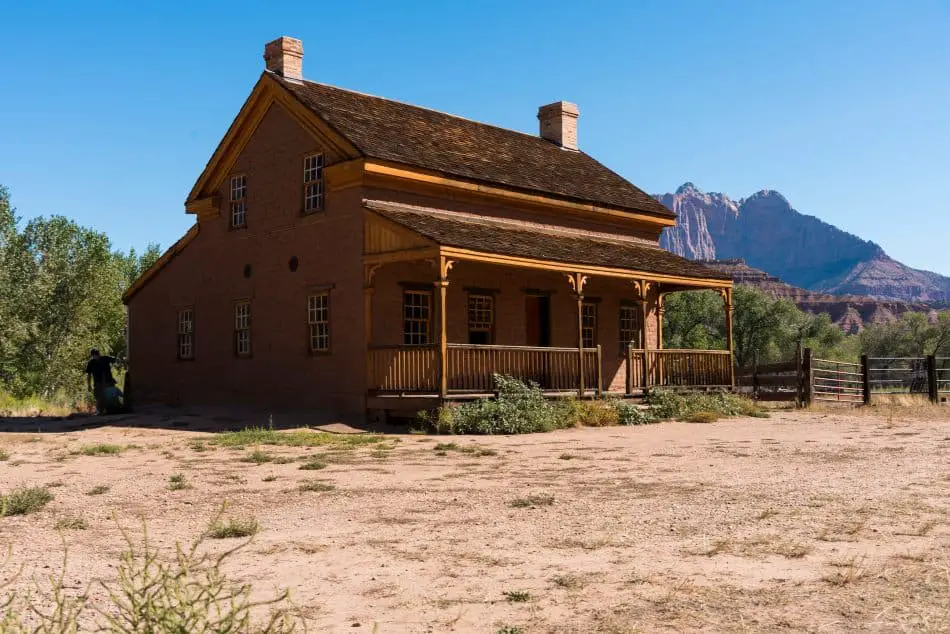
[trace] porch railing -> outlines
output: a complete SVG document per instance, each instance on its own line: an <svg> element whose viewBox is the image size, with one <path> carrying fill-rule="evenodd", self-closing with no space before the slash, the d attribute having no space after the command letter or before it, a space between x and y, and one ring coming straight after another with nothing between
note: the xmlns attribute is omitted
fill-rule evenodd
<svg viewBox="0 0 950 634"><path fill-rule="evenodd" d="M430 393L438 391L438 379L439 349L437 345L415 346L392 345L394 346L375 346L369 349L367 368L369 388L373 391L385 393Z"/></svg>
<svg viewBox="0 0 950 634"><path fill-rule="evenodd" d="M632 348L627 349L627 392L654 387L697 387L732 386L732 354L727 350L700 350L678 349L647 350Z"/></svg>
<svg viewBox="0 0 950 634"><path fill-rule="evenodd" d="M579 388L578 365L579 349L571 348L454 344L447 345L446 371L448 392L458 394L490 393L494 390L493 374L507 375L536 382L545 391L577 392ZM367 381L370 391L378 393L437 393L439 389L439 347L434 345L420 346L395 346L372 346L368 353ZM584 391L602 393L601 348L583 349Z"/></svg>
<svg viewBox="0 0 950 634"><path fill-rule="evenodd" d="M481 393L493 391L493 374L507 375L535 382L543 389L550 391L575 391L579 389L578 370L578 348L570 348L455 344L448 344L448 391ZM601 391L600 369L600 348L584 348L584 381L585 391Z"/></svg>

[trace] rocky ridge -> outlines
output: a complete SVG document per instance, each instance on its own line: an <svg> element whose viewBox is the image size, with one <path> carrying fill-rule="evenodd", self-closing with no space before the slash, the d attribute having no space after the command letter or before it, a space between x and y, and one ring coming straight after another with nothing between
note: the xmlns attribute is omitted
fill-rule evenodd
<svg viewBox="0 0 950 634"><path fill-rule="evenodd" d="M731 274L734 282L757 287L771 296L791 300L803 311L814 314L828 313L833 321L846 333L856 333L868 325L893 321L908 311L930 313L933 308L923 303L913 303L894 300L884 300L866 296L844 295L836 295L808 290L791 285L774 276L750 266L742 259L729 259L727 260L702 260L703 265Z"/></svg>
<svg viewBox="0 0 950 634"><path fill-rule="evenodd" d="M685 183L674 193L655 196L658 200L677 214L677 226L665 231L661 239L661 246L688 259L704 260L742 259L751 266L799 288L834 295L853 295L913 302L950 301L950 278L931 272L911 268L889 257L879 245L862 239L811 216L796 211L782 194L774 190L762 190L746 198L736 201L721 193L706 193L691 183Z"/></svg>

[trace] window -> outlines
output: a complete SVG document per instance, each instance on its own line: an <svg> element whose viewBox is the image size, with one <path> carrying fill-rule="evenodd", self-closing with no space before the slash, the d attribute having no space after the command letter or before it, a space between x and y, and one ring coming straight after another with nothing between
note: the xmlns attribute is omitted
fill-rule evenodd
<svg viewBox="0 0 950 634"><path fill-rule="evenodd" d="M243 301L235 304L235 351L238 356L249 356L251 352L250 327L251 323L251 317L250 302Z"/></svg>
<svg viewBox="0 0 950 634"><path fill-rule="evenodd" d="M194 316L192 308L186 308L178 311L178 330L177 349L178 359L185 360L193 359L194 355L194 340L193 338Z"/></svg>
<svg viewBox="0 0 950 634"><path fill-rule="evenodd" d="M324 154L316 154L305 157L304 162L304 213L308 214L313 212L322 210L323 206L323 198L324 190L323 186L324 158Z"/></svg>
<svg viewBox="0 0 950 634"><path fill-rule="evenodd" d="M425 345L429 343L430 322L431 314L431 291L407 290L404 294L404 323L403 332L405 345Z"/></svg>
<svg viewBox="0 0 950 634"><path fill-rule="evenodd" d="M582 305L582 344L584 348L593 348L596 344L597 316L597 303L585 302Z"/></svg>
<svg viewBox="0 0 950 634"><path fill-rule="evenodd" d="M308 309L309 345L311 352L329 352L329 293L308 296Z"/></svg>
<svg viewBox="0 0 950 634"><path fill-rule="evenodd" d="M620 350L622 354L626 354L626 349L630 346L641 347L641 328L640 309L636 306L630 305L620 307L619 316Z"/></svg>
<svg viewBox="0 0 950 634"><path fill-rule="evenodd" d="M470 344L491 344L493 339L494 311L494 297L490 295L472 294L468 296L468 327Z"/></svg>
<svg viewBox="0 0 950 634"><path fill-rule="evenodd" d="M233 176L230 181L230 196L231 228L241 228L246 227L246 213L247 209L246 204L247 190L246 179L245 175Z"/></svg>

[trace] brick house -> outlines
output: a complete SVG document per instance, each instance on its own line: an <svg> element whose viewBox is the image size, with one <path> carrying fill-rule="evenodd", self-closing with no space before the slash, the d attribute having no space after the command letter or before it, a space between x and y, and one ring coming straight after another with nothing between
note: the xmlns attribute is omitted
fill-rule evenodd
<svg viewBox="0 0 950 634"><path fill-rule="evenodd" d="M655 385L729 385L733 381L731 351L662 351L662 297L673 290L716 289L721 293L731 330L731 282L727 276L659 249L660 231L676 223L672 211L577 148L577 106L561 101L539 108L539 137L302 79L303 43L284 36L265 45L266 68L188 196L184 207L197 221L126 293L133 395L138 402L286 404L352 414L376 410L418 409L445 399L491 392L493 371L533 379L550 393L633 393Z"/></svg>

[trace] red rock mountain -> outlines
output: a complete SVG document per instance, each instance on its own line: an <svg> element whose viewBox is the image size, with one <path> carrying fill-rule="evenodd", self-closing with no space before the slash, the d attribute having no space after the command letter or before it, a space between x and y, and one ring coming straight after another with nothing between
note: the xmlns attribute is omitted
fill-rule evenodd
<svg viewBox="0 0 950 634"><path fill-rule="evenodd" d="M705 265L731 274L735 283L754 286L774 297L790 299L803 311L814 314L828 313L833 321L847 333L856 333L869 324L894 321L907 311L931 313L932 307L925 304L873 298L868 296L834 295L809 290L793 286L763 271L751 267L742 259L701 261Z"/></svg>
<svg viewBox="0 0 950 634"><path fill-rule="evenodd" d="M657 195L657 199L678 215L678 226L665 232L660 242L664 248L690 259L707 260L742 259L750 266L782 280L795 287L832 295L855 295L913 302L950 301L950 278L931 272L911 268L891 258L875 243L863 240L818 219L796 211L778 191L763 190L737 202L722 193L705 193L688 182L672 194Z"/></svg>

